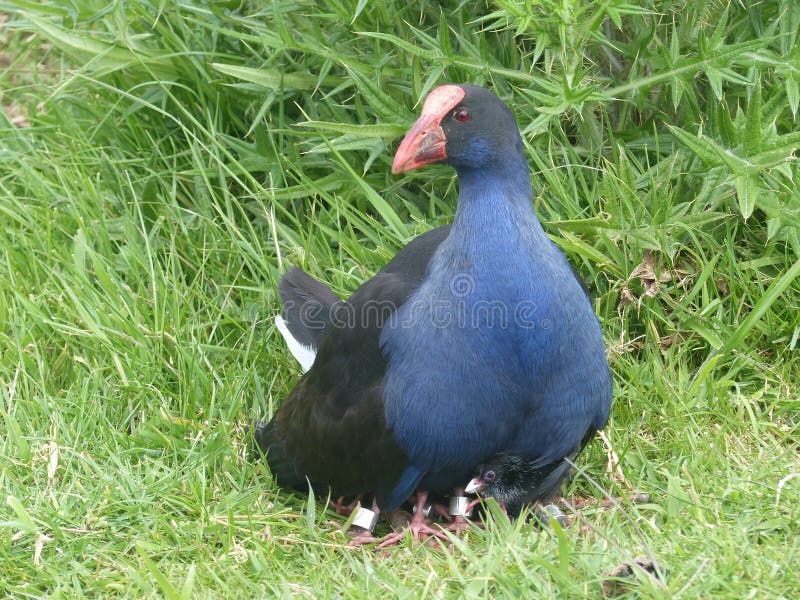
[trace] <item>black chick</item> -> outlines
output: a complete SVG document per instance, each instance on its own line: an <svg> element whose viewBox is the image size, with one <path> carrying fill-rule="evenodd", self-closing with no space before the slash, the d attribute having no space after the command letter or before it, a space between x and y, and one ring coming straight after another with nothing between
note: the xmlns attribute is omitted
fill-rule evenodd
<svg viewBox="0 0 800 600"><path fill-rule="evenodd" d="M494 498L501 507L505 509L510 518L518 517L524 507L558 494L560 485L569 473L570 463L565 460L543 465L538 461L511 454L499 454L478 468L477 475L466 485L465 492L479 494L484 498Z"/></svg>

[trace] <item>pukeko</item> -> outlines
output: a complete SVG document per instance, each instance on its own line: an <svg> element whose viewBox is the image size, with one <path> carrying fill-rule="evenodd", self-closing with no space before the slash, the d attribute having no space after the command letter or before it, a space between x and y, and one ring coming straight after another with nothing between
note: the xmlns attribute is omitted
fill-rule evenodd
<svg viewBox="0 0 800 600"><path fill-rule="evenodd" d="M279 284L285 311L277 324L296 354L303 350L307 370L270 421L256 430L255 438L280 486L306 491L309 483L316 492L345 496L374 494L373 511L393 511L414 494L421 509L429 492L463 494L463 487L481 466L500 456L517 456L526 466L525 503L552 496L569 473L568 462L607 421L612 399L612 381L600 328L589 299L562 252L548 238L534 212L529 171L517 124L509 108L491 91L472 85L444 85L429 92L419 117L398 148L391 170L397 175L437 161L453 166L459 179L459 197L453 223L418 236L376 275L358 288L346 302L336 298L327 287L295 268ZM414 536L434 532L419 509L409 526ZM398 533L385 542L398 541Z"/></svg>

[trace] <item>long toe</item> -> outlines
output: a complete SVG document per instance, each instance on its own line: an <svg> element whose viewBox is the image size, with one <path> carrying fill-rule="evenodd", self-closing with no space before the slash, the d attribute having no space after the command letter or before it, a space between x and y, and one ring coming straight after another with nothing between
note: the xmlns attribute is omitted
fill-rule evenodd
<svg viewBox="0 0 800 600"><path fill-rule="evenodd" d="M413 543L416 544L429 538L437 538L445 541L449 541L448 535L440 528L436 528L431 526L426 523L421 523L412 521L408 526L398 531L393 532L382 539L377 547L379 549L395 545L405 538L406 531L410 531L412 536Z"/></svg>
<svg viewBox="0 0 800 600"><path fill-rule="evenodd" d="M453 518L451 523L447 525L446 529L457 536L473 527L475 524L471 522L463 516L458 515Z"/></svg>
<svg viewBox="0 0 800 600"><path fill-rule="evenodd" d="M352 538L351 539L347 546L353 547L371 544L379 541L379 538L375 537L369 530L359 527L353 526L345 533Z"/></svg>

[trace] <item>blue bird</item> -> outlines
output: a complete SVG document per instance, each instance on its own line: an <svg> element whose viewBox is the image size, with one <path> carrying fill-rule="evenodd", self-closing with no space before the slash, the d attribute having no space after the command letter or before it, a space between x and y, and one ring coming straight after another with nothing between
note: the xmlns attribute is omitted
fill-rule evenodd
<svg viewBox="0 0 800 600"><path fill-rule="evenodd" d="M525 461L532 480L525 483L527 502L554 495L569 472L568 462L607 421L612 400L612 381L599 324L584 289L561 251L548 238L533 210L530 177L519 129L510 110L490 91L473 85L443 85L429 93L419 117L398 148L391 170L397 175L437 161L455 167L459 184L458 205L453 223L417 237L378 274L358 288L348 301L339 300L323 285L296 269L282 282L283 333L305 349L308 369L268 424L256 430L256 440L280 486L293 488L345 496L374 493L374 510L393 511L414 494L421 509L429 492L460 494L477 469L499 455L513 455ZM299 311L310 297L317 311L314 328L307 328ZM409 526L414 536L429 532L420 509Z"/></svg>

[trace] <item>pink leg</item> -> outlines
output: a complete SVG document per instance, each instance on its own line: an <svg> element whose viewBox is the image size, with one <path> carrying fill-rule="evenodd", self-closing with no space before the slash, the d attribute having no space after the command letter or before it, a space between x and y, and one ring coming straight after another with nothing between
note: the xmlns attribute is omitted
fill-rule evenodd
<svg viewBox="0 0 800 600"><path fill-rule="evenodd" d="M383 538L378 546L379 549L398 544L405 536L405 531L409 530L415 543L419 542L422 536L434 537L448 541L448 536L439 529L434 529L427 524L424 514L424 509L427 499L428 493L418 489L416 494L417 498L416 502L417 510L407 527L399 531L391 533Z"/></svg>
<svg viewBox="0 0 800 600"><path fill-rule="evenodd" d="M343 504L344 500L344 496L340 496L334 504L332 505L337 514L345 516L349 516L356 508L359 504L363 495L358 495L351 503L347 504Z"/></svg>
<svg viewBox="0 0 800 600"><path fill-rule="evenodd" d="M380 540L374 536L371 530L356 526L357 525L351 525L346 534L352 538L348 545L351 546L357 546L374 543ZM378 515L380 514L380 510L375 500L373 499L371 510Z"/></svg>
<svg viewBox="0 0 800 600"><path fill-rule="evenodd" d="M457 535L459 535L463 531L465 531L471 528L471 524L464 516L460 515L456 515L453 519L452 523L447 526L447 529Z"/></svg>
<svg viewBox="0 0 800 600"><path fill-rule="evenodd" d="M478 505L482 502L482 498L477 496L474 500L469 503L466 509L466 513L471 511Z"/></svg>
<svg viewBox="0 0 800 600"><path fill-rule="evenodd" d="M347 531L347 535L351 537L351 541L347 545L352 547L371 544L380 540L376 537L370 531L362 528L352 527Z"/></svg>
<svg viewBox="0 0 800 600"><path fill-rule="evenodd" d="M470 511L484 500L480 497L479 497L470 502L467 507L466 512ZM497 503L505 515L508 516L507 508L504 503Z"/></svg>
<svg viewBox="0 0 800 600"><path fill-rule="evenodd" d="M453 522L453 518L449 512L449 508L445 505L441 503L433 503L433 512L444 519L449 522Z"/></svg>
<svg viewBox="0 0 800 600"><path fill-rule="evenodd" d="M470 529L470 524L463 514L456 514L452 516L452 521L447 529L459 536L461 532ZM457 497L463 497L465 493L463 488L454 488L454 495ZM466 510L463 512L469 513L469 504Z"/></svg>

